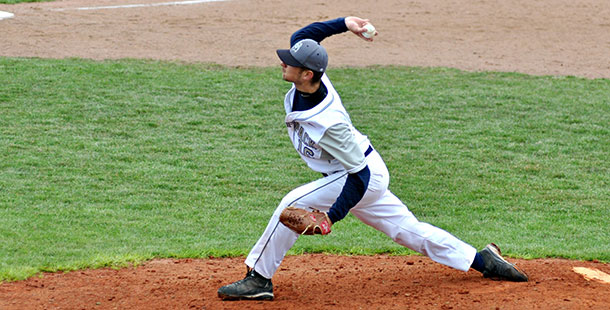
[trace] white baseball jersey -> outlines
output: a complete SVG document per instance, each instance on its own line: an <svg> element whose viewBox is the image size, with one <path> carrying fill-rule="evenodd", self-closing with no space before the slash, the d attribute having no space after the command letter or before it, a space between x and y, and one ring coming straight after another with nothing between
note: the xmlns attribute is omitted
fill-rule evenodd
<svg viewBox="0 0 610 310"><path fill-rule="evenodd" d="M329 128L340 124L347 125L355 141L359 146L363 154L370 145L370 140L353 126L349 116L342 104L340 97L325 73L320 81L327 87L327 95L322 102L312 109L303 111L292 111L294 94L296 90L295 86L286 94L284 102L285 108L287 114L285 120L289 136L295 148L302 158L312 170L323 173L329 174L333 172L345 170L344 165L338 160L325 153L319 144L324 135ZM349 167L347 172L355 172L361 170L366 163L363 162L362 165L355 167Z"/></svg>

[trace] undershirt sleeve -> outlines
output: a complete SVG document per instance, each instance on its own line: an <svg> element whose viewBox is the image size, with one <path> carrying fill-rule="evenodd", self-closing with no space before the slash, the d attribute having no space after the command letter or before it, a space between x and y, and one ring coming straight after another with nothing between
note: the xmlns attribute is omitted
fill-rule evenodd
<svg viewBox="0 0 610 310"><path fill-rule="evenodd" d="M297 42L303 39L311 39L319 43L326 38L333 35L343 33L349 30L345 24L345 19L346 18L342 17L322 22L315 22L296 31L291 37L291 47Z"/></svg>

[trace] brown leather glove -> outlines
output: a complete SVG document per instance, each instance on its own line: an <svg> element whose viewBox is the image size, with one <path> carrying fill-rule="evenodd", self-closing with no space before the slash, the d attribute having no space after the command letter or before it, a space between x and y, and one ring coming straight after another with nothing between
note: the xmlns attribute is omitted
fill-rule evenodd
<svg viewBox="0 0 610 310"><path fill-rule="evenodd" d="M280 222L297 233L305 235L316 235L314 234L326 235L330 233L332 223L325 212L320 212L319 210L309 211L291 206L289 206L283 210L280 216Z"/></svg>

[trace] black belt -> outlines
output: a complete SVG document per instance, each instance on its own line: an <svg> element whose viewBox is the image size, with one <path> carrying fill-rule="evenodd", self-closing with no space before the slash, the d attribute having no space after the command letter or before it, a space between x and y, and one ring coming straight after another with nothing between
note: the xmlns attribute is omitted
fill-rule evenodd
<svg viewBox="0 0 610 310"><path fill-rule="evenodd" d="M365 152L364 151L364 156L366 157L374 150L372 146L370 144ZM334 171L329 174L325 173L322 173L323 176L326 177L329 175L339 172L344 170L337 170L339 171Z"/></svg>
<svg viewBox="0 0 610 310"><path fill-rule="evenodd" d="M373 150L373 149L371 145L369 145L369 146L365 152L364 155L366 158Z"/></svg>

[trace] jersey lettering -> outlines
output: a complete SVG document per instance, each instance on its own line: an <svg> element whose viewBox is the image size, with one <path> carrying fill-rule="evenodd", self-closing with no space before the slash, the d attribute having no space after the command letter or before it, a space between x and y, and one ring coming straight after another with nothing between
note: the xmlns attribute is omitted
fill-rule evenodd
<svg viewBox="0 0 610 310"><path fill-rule="evenodd" d="M304 156L309 158L318 159L320 158L322 152L312 139L309 136L303 127L297 122L286 123L288 127L292 127L293 135L293 143L297 151Z"/></svg>

